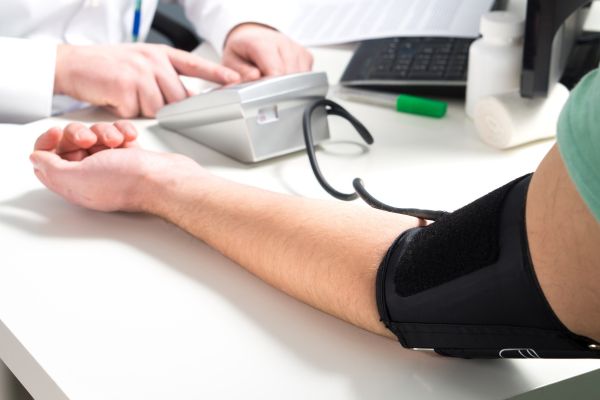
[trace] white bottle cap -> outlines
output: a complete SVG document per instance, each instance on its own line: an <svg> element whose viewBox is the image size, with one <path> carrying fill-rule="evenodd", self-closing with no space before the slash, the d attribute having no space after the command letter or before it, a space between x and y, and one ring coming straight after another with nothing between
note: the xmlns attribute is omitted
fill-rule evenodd
<svg viewBox="0 0 600 400"><path fill-rule="evenodd" d="M507 39L516 39L522 37L524 33L525 26L523 18L513 13L505 11L494 11L482 15L480 28L481 34L485 37L491 37Z"/></svg>

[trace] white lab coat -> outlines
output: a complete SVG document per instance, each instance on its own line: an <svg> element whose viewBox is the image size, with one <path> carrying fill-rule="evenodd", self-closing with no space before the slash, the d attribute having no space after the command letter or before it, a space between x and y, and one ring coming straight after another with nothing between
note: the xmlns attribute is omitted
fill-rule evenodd
<svg viewBox="0 0 600 400"><path fill-rule="evenodd" d="M23 123L51 115L56 49L58 43L78 44L119 43L131 41L135 0L0 0L0 122ZM183 6L187 16L195 25L198 33L218 51L222 49L225 38L231 29L242 22L260 22L285 32L289 7L284 0L174 0ZM142 0L142 19L140 29L140 42L147 36L159 0Z"/></svg>

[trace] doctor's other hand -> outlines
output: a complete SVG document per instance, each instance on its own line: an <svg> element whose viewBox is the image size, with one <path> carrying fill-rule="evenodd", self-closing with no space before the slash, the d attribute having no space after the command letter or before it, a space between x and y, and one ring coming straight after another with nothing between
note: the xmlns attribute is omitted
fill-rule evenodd
<svg viewBox="0 0 600 400"><path fill-rule="evenodd" d="M105 107L118 116L124 118L131 118L139 116L154 117L156 113L163 105L185 99L189 94L179 78L180 75L195 77L223 84L240 82L240 75L227 67L208 61L196 55L164 45L145 44L92 45L84 46L64 45L58 45L54 86L54 93L67 95L79 100Z"/></svg>
<svg viewBox="0 0 600 400"><path fill-rule="evenodd" d="M35 143L34 150L30 157L36 175L41 182L51 190L76 205L100 211L144 211L160 197L161 188L175 183L178 175L187 176L192 174L199 179L209 174L191 159L181 155L166 153L156 153L140 149L136 143L137 132L129 122L121 121L112 124L104 123L96 124L89 128L81 124L73 123L64 128L52 128L40 136ZM151 184L160 181L160 186Z"/></svg>
<svg viewBox="0 0 600 400"><path fill-rule="evenodd" d="M231 30L225 43L222 61L224 65L235 70L240 73L244 81L254 80L266 76L271 76L310 71L313 64L313 56L308 50L281 33L269 27L253 23L244 23Z"/></svg>

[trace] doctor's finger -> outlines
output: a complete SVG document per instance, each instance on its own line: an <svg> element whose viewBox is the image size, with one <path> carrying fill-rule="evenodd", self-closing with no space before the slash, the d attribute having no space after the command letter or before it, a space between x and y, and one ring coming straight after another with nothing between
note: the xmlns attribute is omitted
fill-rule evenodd
<svg viewBox="0 0 600 400"><path fill-rule="evenodd" d="M226 84L239 82L240 78L238 73L224 66L204 59L196 55L180 50L169 48L168 55L171 63L175 69L179 74L209 80L214 82Z"/></svg>
<svg viewBox="0 0 600 400"><path fill-rule="evenodd" d="M261 71L262 75L269 76L273 76L280 75L285 73L285 67L284 62L278 49L276 46L250 46L247 50L247 59L255 64Z"/></svg>
<svg viewBox="0 0 600 400"><path fill-rule="evenodd" d="M299 60L300 70L301 72L310 71L312 70L314 61L312 53L307 50L301 47L299 55Z"/></svg>
<svg viewBox="0 0 600 400"><path fill-rule="evenodd" d="M112 113L121 118L134 118L139 116L140 112L138 98L137 85L132 83L131 87L126 90L114 93L107 105L104 107Z"/></svg>
<svg viewBox="0 0 600 400"><path fill-rule="evenodd" d="M158 110L164 106L164 99L157 82L152 75L149 75L140 80L137 91L140 110L143 116L153 118Z"/></svg>
<svg viewBox="0 0 600 400"><path fill-rule="evenodd" d="M255 66L244 60L235 54L231 53L226 57L224 57L223 64L237 71L241 76L242 81L251 81L259 79L261 76L261 71Z"/></svg>
<svg viewBox="0 0 600 400"><path fill-rule="evenodd" d="M167 58L164 58L156 67L155 75L157 83L161 91L166 103L173 103L187 98L187 92L182 82L181 81L177 72Z"/></svg>
<svg viewBox="0 0 600 400"><path fill-rule="evenodd" d="M284 67L284 73L287 74L301 72L301 68L298 50L293 48L290 46L282 45L279 47L279 51Z"/></svg>

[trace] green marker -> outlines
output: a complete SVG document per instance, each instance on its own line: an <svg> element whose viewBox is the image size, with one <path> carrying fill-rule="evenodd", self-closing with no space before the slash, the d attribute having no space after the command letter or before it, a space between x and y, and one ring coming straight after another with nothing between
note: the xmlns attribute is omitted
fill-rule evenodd
<svg viewBox="0 0 600 400"><path fill-rule="evenodd" d="M446 102L419 97L405 94L395 95L364 90L342 88L338 88L335 94L341 98L350 101L355 101L368 104L391 108L401 112L435 118L443 118L446 114L448 105Z"/></svg>
<svg viewBox="0 0 600 400"><path fill-rule="evenodd" d="M445 102L408 95L401 94L396 98L396 110L402 112L426 116L437 118L441 118L445 116L447 111L447 103Z"/></svg>

